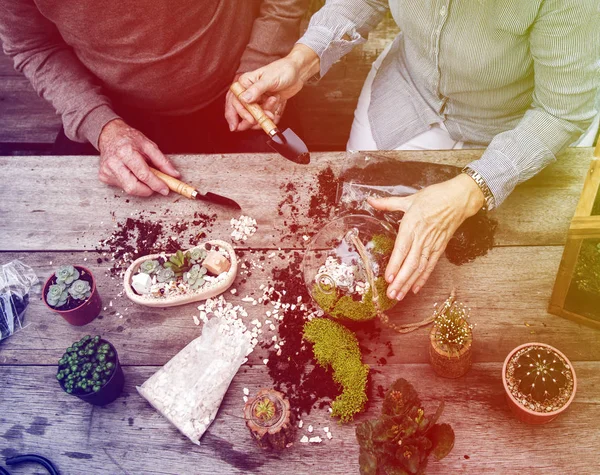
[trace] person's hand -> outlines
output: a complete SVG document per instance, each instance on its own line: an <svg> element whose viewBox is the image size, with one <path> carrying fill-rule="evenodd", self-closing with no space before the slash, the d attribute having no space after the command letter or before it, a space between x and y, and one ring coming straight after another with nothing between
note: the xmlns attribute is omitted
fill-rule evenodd
<svg viewBox="0 0 600 475"><path fill-rule="evenodd" d="M156 192L166 195L170 192L166 184L152 173L147 163L171 176L177 177L181 175L154 143L139 131L129 126L122 119L114 119L104 126L99 137L100 164L99 171L99 178L103 183L122 188L127 194L147 197Z"/></svg>
<svg viewBox="0 0 600 475"><path fill-rule="evenodd" d="M229 90L226 95L225 110L225 117L229 125L230 131L234 131L239 132L251 129L261 129L252 116L244 107L236 96ZM285 109L287 100L282 98L280 94L266 95L257 101L270 119L276 124L278 124ZM247 89L254 84L245 76L236 76L234 82L238 81Z"/></svg>
<svg viewBox="0 0 600 475"><path fill-rule="evenodd" d="M401 301L411 289L416 294L426 282L454 233L465 219L476 214L485 204L484 195L475 182L468 175L462 174L448 181L427 187L412 195L405 197L395 197L376 199L368 199L369 204L378 210L391 211L404 211L393 251L385 272L385 278L388 284L387 296Z"/></svg>
<svg viewBox="0 0 600 475"><path fill-rule="evenodd" d="M241 95L241 99L248 103L259 103L263 108L268 116L277 124L282 114L287 100L299 92L308 78L314 75L319 69L320 59L314 51L305 45L297 44L287 56L254 71L243 74L237 79L247 90ZM226 102L225 116L231 131L237 131L246 130L252 127L258 127L256 121L235 96L229 91Z"/></svg>

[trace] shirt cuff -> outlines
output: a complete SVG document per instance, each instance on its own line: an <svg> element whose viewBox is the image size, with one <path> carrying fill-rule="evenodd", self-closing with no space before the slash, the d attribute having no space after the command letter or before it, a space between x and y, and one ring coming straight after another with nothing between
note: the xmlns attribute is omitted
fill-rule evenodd
<svg viewBox="0 0 600 475"><path fill-rule="evenodd" d="M367 41L356 31L355 26L342 25L334 29L318 26L310 26L297 44L303 44L315 51L320 58L320 76L323 77L335 62L351 51L354 47ZM344 36L348 36L349 40L343 39Z"/></svg>
<svg viewBox="0 0 600 475"><path fill-rule="evenodd" d="M83 136L98 150L98 140L103 127L109 122L121 117L113 111L110 106L106 104L102 104L92 110L88 113L80 124L77 135Z"/></svg>

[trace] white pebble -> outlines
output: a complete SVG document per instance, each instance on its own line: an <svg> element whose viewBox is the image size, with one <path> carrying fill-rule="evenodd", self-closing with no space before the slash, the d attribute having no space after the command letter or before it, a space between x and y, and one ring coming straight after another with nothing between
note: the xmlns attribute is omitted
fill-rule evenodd
<svg viewBox="0 0 600 475"><path fill-rule="evenodd" d="M332 438L332 434L331 432L327 432L327 434L326 434L328 439L331 440Z"/></svg>
<svg viewBox="0 0 600 475"><path fill-rule="evenodd" d="M248 396L249 394L249 389L247 388L243 388L243 391L244 395Z"/></svg>
<svg viewBox="0 0 600 475"><path fill-rule="evenodd" d="M266 359L263 359L264 366L265 365L267 365L269 360L265 358Z"/></svg>
<svg viewBox="0 0 600 475"><path fill-rule="evenodd" d="M314 426L310 425L308 427L308 432L311 433L313 432L313 427Z"/></svg>
<svg viewBox="0 0 600 475"><path fill-rule="evenodd" d="M301 443L307 443L309 442L309 438L305 435L306 436L303 436L300 440Z"/></svg>
<svg viewBox="0 0 600 475"><path fill-rule="evenodd" d="M301 428L303 427L303 420L300 420L298 424L298 427Z"/></svg>
<svg viewBox="0 0 600 475"><path fill-rule="evenodd" d="M324 427L323 430L326 434L327 433L329 432L329 428L328 427Z"/></svg>
<svg viewBox="0 0 600 475"><path fill-rule="evenodd" d="M247 396L243 396L243 400L245 404L246 403L248 402L248 398Z"/></svg>
<svg viewBox="0 0 600 475"><path fill-rule="evenodd" d="M195 325L199 325L200 324L200 320L199 319L196 315L193 315L193 318Z"/></svg>
<svg viewBox="0 0 600 475"><path fill-rule="evenodd" d="M322 439L318 436L314 436L316 437L311 437L309 440L310 443L318 443L322 442Z"/></svg>

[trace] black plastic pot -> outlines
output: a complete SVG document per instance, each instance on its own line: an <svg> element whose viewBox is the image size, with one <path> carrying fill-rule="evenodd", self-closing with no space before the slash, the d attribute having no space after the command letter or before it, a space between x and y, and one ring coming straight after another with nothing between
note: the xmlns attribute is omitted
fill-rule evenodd
<svg viewBox="0 0 600 475"><path fill-rule="evenodd" d="M121 395L124 385L124 374L119 359L117 351L111 343L105 340L101 339L100 342L109 344L115 353L115 369L105 385L97 392L82 393L80 394L72 393L71 395L78 397L80 399L93 405L100 406L106 405L112 402ZM64 389L62 383L60 387Z"/></svg>

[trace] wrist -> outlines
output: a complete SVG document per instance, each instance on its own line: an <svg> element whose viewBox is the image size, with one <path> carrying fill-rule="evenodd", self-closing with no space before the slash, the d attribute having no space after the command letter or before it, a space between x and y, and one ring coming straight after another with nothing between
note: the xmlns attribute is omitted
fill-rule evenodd
<svg viewBox="0 0 600 475"><path fill-rule="evenodd" d="M107 122L102 128L98 137L98 148L101 153L103 149L103 145L106 139L117 130L127 124L120 118L116 118Z"/></svg>
<svg viewBox="0 0 600 475"><path fill-rule="evenodd" d="M287 56L287 57L294 65L299 75L300 80L305 84L310 78L319 73L320 69L320 59L317 53L309 47L303 44L296 44Z"/></svg>
<svg viewBox="0 0 600 475"><path fill-rule="evenodd" d="M461 173L454 179L460 182L461 189L465 190L465 210L468 216L473 216L483 208L486 206L486 198L484 192L475 180L470 176L464 173Z"/></svg>

